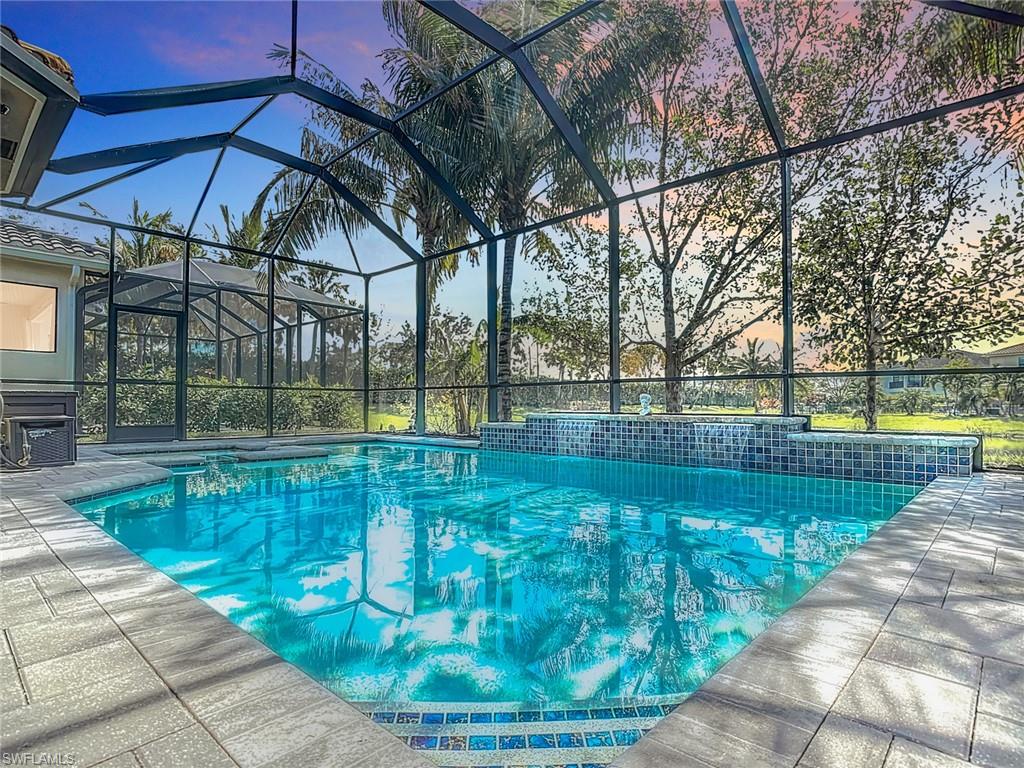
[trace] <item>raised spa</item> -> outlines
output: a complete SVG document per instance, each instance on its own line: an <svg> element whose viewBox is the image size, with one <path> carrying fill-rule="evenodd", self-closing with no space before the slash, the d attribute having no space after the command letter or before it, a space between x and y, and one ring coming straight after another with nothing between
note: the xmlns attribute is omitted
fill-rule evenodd
<svg viewBox="0 0 1024 768"><path fill-rule="evenodd" d="M262 464L217 464L141 490L77 505L83 514L236 623L443 765L599 765L609 762L767 626L914 496L919 487L525 454L374 444L340 445L330 458Z"/></svg>

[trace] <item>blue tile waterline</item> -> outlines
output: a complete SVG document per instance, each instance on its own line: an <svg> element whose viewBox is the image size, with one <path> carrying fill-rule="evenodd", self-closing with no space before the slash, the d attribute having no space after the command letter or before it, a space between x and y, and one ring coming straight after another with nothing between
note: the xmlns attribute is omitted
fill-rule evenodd
<svg viewBox="0 0 1024 768"><path fill-rule="evenodd" d="M481 764L543 764L531 755L568 748L576 762L605 762L639 738L671 705L691 692L915 495L916 487L552 456L374 444L343 446L333 457L263 465L217 464L200 473L180 474L167 483L77 505L82 513L282 655L443 765L444 754L461 748L482 752Z"/></svg>

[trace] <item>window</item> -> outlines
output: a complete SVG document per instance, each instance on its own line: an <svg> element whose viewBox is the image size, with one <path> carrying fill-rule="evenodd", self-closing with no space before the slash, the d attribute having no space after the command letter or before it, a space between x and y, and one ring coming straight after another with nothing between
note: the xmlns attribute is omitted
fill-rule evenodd
<svg viewBox="0 0 1024 768"><path fill-rule="evenodd" d="M13 351L56 352L56 320L57 288L51 287L0 281L0 348Z"/></svg>
<svg viewBox="0 0 1024 768"><path fill-rule="evenodd" d="M889 389L901 389L905 386L904 379L901 375L900 377L892 377L889 383Z"/></svg>

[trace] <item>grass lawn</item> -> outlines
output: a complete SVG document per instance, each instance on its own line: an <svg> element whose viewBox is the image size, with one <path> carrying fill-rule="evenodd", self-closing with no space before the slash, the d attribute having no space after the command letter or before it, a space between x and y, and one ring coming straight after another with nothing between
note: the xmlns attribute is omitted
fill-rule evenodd
<svg viewBox="0 0 1024 768"><path fill-rule="evenodd" d="M387 432L390 431L401 432L408 430L410 422L409 414L376 411L370 410L369 417L368 431L372 432L383 431Z"/></svg>
<svg viewBox="0 0 1024 768"><path fill-rule="evenodd" d="M1015 418L949 416L934 414L905 415L901 414L879 414L879 429L892 431L943 432L969 433L998 436L1016 434L1024 441L1024 418ZM817 429L838 429L851 430L864 428L863 419L847 414L815 414L811 416L813 426Z"/></svg>

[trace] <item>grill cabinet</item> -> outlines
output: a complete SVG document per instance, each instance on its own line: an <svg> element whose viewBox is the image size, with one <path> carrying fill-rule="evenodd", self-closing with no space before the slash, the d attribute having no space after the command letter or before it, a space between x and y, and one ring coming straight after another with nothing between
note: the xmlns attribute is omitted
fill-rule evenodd
<svg viewBox="0 0 1024 768"><path fill-rule="evenodd" d="M29 450L29 467L73 465L77 458L76 439L76 392L48 392L8 390L2 392L4 404L2 431L6 455L15 462L24 458L26 445Z"/></svg>

